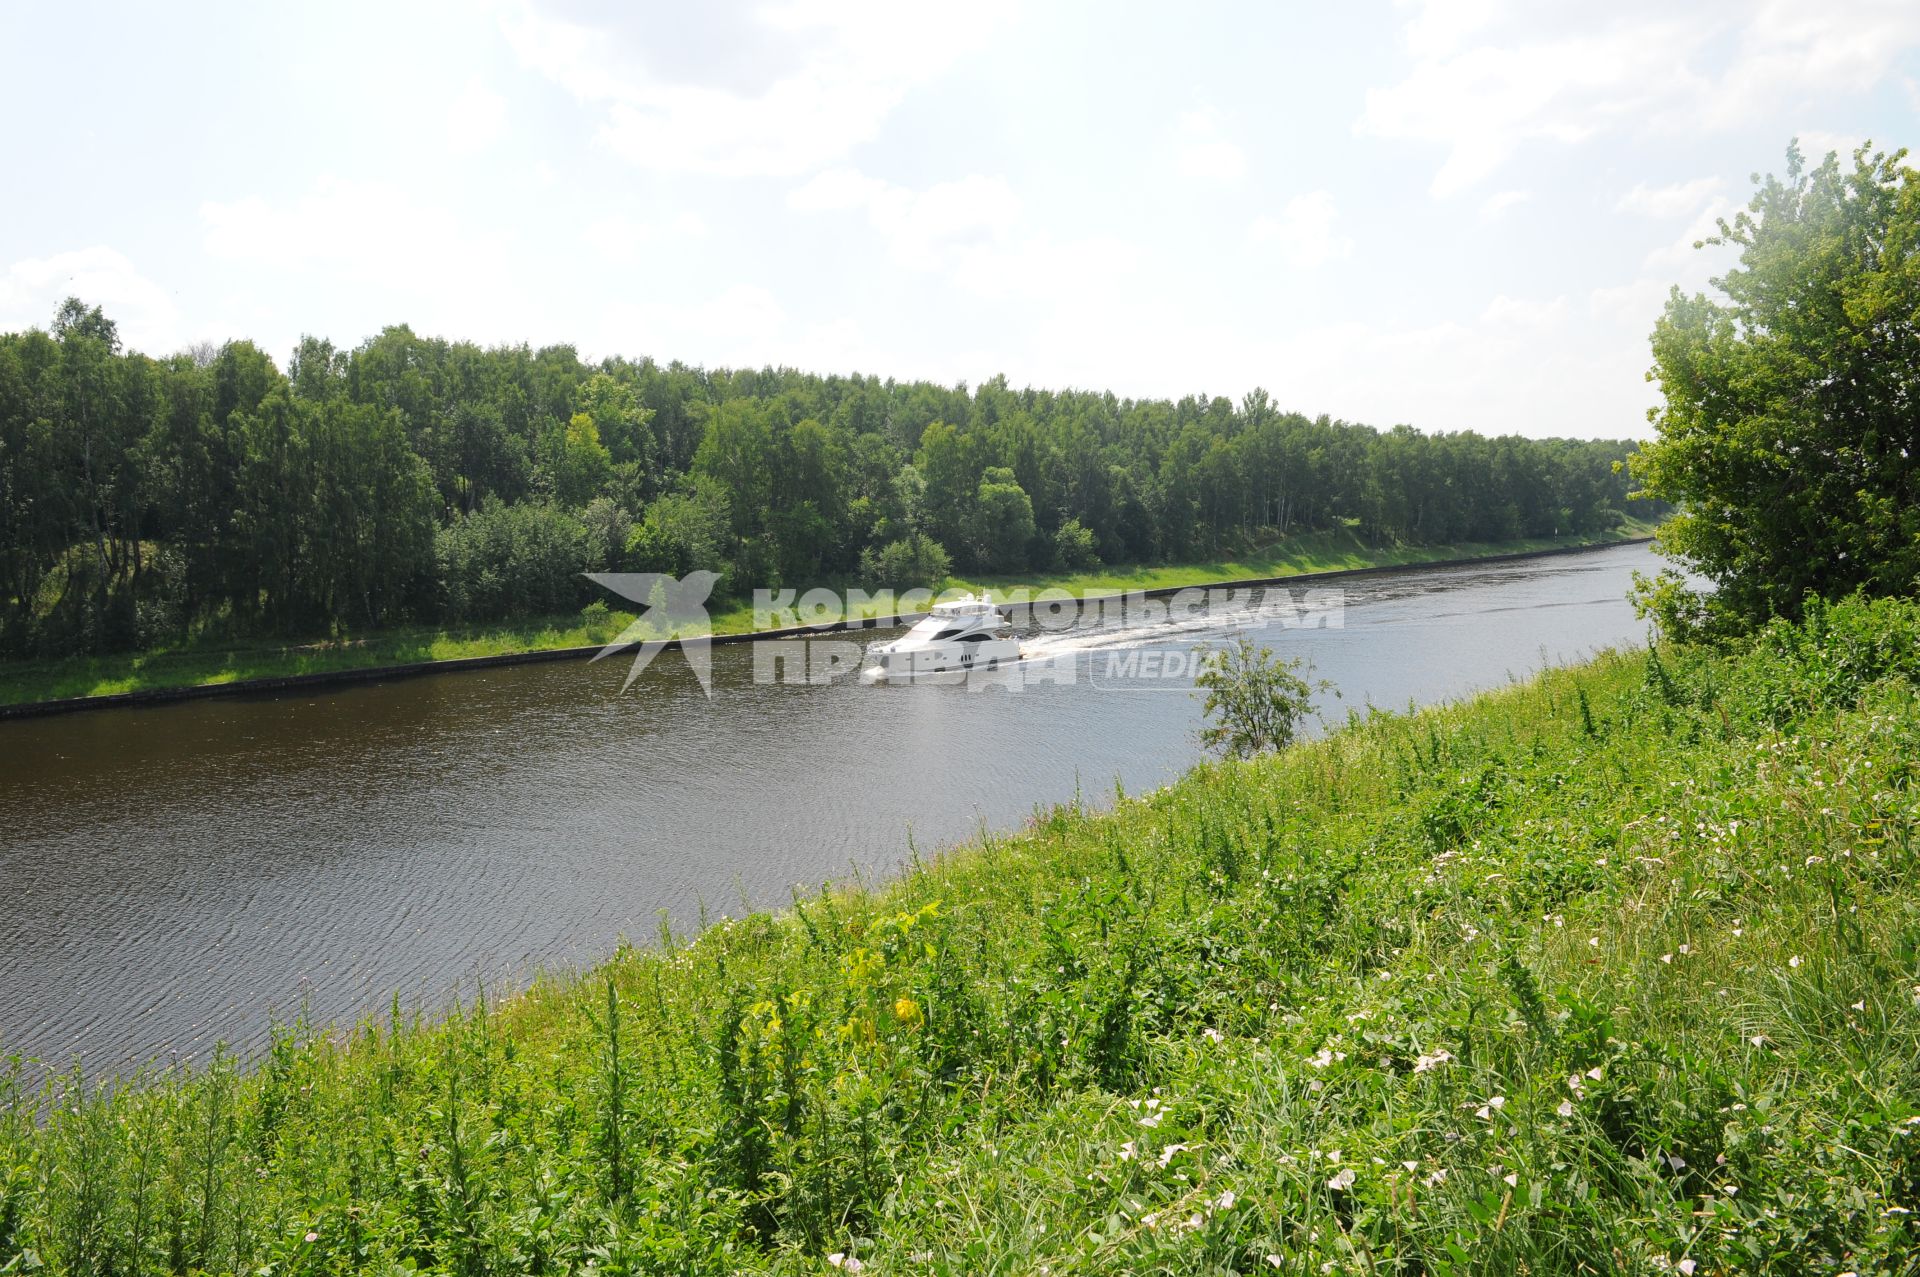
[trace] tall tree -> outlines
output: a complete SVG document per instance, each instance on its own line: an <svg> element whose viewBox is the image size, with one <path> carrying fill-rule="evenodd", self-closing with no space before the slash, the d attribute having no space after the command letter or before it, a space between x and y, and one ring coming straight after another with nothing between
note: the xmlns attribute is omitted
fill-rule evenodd
<svg viewBox="0 0 1920 1277"><path fill-rule="evenodd" d="M1662 549L1718 586L1705 606L1720 619L1739 624L1799 612L1805 594L1911 592L1920 581L1920 232L1920 174L1902 163L1906 152L1872 153L1864 145L1845 166L1832 154L1809 171L1796 145L1789 148L1785 175L1761 180L1750 204L1707 243L1738 246L1740 264L1713 282L1726 300L1673 292L1652 339L1663 405L1653 418L1659 437L1632 462L1648 493L1682 507L1660 529Z"/></svg>

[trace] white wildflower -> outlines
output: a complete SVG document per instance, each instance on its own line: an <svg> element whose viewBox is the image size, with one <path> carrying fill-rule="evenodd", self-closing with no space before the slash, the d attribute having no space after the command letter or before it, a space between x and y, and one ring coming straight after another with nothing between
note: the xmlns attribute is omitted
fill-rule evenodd
<svg viewBox="0 0 1920 1277"><path fill-rule="evenodd" d="M1343 1192L1350 1188L1356 1178L1356 1172L1349 1168L1341 1171L1326 1181L1328 1189L1338 1192Z"/></svg>

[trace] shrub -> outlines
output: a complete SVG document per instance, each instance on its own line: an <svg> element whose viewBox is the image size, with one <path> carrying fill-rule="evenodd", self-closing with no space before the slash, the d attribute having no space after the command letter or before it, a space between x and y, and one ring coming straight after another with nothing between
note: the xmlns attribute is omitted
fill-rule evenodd
<svg viewBox="0 0 1920 1277"><path fill-rule="evenodd" d="M896 589L922 587L935 588L944 582L951 573L951 557L937 541L923 535L917 534L888 544L877 552L871 549L862 553L861 574L871 583Z"/></svg>
<svg viewBox="0 0 1920 1277"><path fill-rule="evenodd" d="M1201 732L1204 745L1240 759L1284 747L1294 741L1298 720L1312 708L1313 692L1332 687L1328 682L1310 683L1298 674L1303 662L1299 659L1285 660L1243 638L1217 653L1195 681L1207 691L1203 712L1214 721Z"/></svg>
<svg viewBox="0 0 1920 1277"><path fill-rule="evenodd" d="M1097 567L1101 562L1093 533L1076 519L1068 518L1058 529L1054 538L1055 559L1061 568L1072 570Z"/></svg>
<svg viewBox="0 0 1920 1277"><path fill-rule="evenodd" d="M435 549L443 592L444 615L454 620L490 620L570 611L580 606L590 587L580 574L592 568L597 554L584 527L574 516L552 505L531 503L504 504L492 498L474 512L458 519L437 533Z"/></svg>

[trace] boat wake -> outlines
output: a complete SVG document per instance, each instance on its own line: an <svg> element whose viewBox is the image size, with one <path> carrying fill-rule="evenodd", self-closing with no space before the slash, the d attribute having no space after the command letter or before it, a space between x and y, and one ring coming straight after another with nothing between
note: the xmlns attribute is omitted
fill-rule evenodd
<svg viewBox="0 0 1920 1277"><path fill-rule="evenodd" d="M1069 654L1140 648L1171 642L1232 638L1270 622L1297 620L1300 614L1297 602L1282 591L1277 596L1264 598L1258 602L1241 602L1197 616L1165 617L1136 620L1125 618L1087 623L1062 631L1037 630L1022 638L1022 660L1054 659Z"/></svg>

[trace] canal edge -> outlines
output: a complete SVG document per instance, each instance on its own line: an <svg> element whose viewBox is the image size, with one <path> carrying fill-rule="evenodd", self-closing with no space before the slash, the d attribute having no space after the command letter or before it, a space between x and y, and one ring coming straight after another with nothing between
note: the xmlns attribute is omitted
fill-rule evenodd
<svg viewBox="0 0 1920 1277"><path fill-rule="evenodd" d="M606 650L604 645L587 645L239 680L227 683L145 689L137 691L0 705L0 721L38 718L110 708L135 708L214 698L267 698L278 694L508 666L590 659ZM1579 554L1651 542L1653 536L1640 536L1598 543L1424 561L1188 584L1081 596L1084 600L1131 596L1163 599L1186 591L1246 588L1464 566ZM898 613L870 618L668 641L664 647L681 648L690 643L714 646L859 630L887 628L919 619L926 613Z"/></svg>

